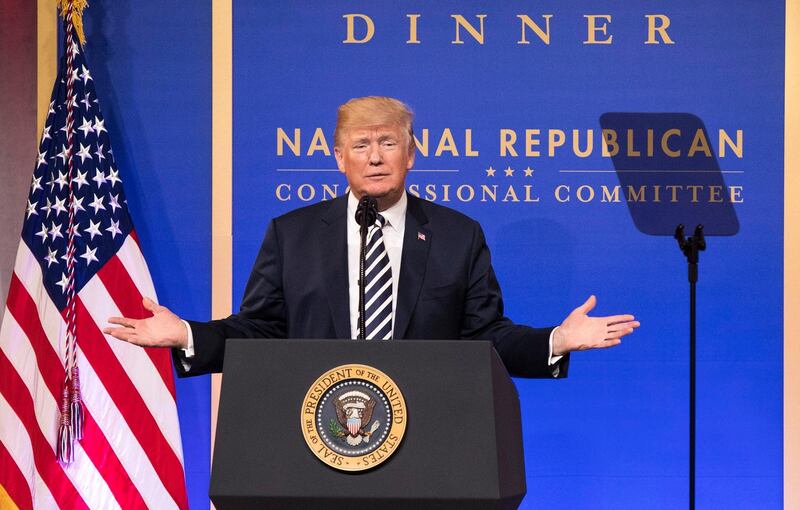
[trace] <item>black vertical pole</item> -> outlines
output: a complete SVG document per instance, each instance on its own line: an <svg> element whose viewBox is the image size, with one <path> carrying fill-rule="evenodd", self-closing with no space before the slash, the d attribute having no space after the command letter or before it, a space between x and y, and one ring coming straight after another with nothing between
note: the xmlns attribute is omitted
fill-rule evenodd
<svg viewBox="0 0 800 510"><path fill-rule="evenodd" d="M684 238L684 225L678 225L675 232L675 238L678 242L680 248L687 258L688 266L688 278L690 285L690 391L689 434L689 510L695 510L695 491L696 473L695 469L696 439L696 284L698 280L698 274L699 252L705 250L706 246L704 238L702 225L697 225L692 237Z"/></svg>

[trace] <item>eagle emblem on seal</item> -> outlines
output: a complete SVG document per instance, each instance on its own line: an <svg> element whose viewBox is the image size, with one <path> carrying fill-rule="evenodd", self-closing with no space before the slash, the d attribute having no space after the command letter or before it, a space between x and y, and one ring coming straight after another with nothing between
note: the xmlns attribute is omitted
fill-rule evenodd
<svg viewBox="0 0 800 510"><path fill-rule="evenodd" d="M376 401L364 392L355 390L343 393L334 400L334 404L337 420L341 427L331 427L331 431L340 439L345 441L349 446L357 446L363 442L368 443L372 434L381 426L378 420L372 421L372 416Z"/></svg>

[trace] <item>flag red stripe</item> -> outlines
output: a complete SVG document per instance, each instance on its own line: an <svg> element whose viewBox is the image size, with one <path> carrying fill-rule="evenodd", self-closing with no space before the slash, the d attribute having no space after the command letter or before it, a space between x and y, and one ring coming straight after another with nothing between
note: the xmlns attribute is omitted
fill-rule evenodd
<svg viewBox="0 0 800 510"><path fill-rule="evenodd" d="M54 399L58 402L64 373L64 365L54 350L43 329L38 314L37 307L16 274L12 273L7 305L9 311L20 327L24 331L32 346L37 362L37 366L40 373Z"/></svg>
<svg viewBox="0 0 800 510"><path fill-rule="evenodd" d="M61 508L80 509L89 508L57 462L55 452L40 428L35 416L33 401L29 391L4 352L0 350L0 391L27 430L31 441L36 468L44 482L50 490L53 497Z"/></svg>
<svg viewBox="0 0 800 510"><path fill-rule="evenodd" d="M100 428L89 412L85 409L84 437L80 442L84 451L98 470L122 509L147 509L147 505Z"/></svg>
<svg viewBox="0 0 800 510"><path fill-rule="evenodd" d="M58 404L64 370L63 365L48 340L39 320L37 308L15 273L12 277L7 305L9 310L28 338L35 354L39 371L54 400ZM85 452L107 484L111 492L123 508L147 508L144 501L104 435L97 425L88 409L85 409L85 424L84 439L81 444Z"/></svg>
<svg viewBox="0 0 800 510"><path fill-rule="evenodd" d="M110 397L114 402L154 467L167 491L180 508L188 508L183 469L179 459L171 448L139 393L93 320L79 296L76 301L77 336L82 351L103 383Z"/></svg>
<svg viewBox="0 0 800 510"><path fill-rule="evenodd" d="M30 488L24 476L4 445L0 441L0 483L16 506L21 510L32 510L33 506Z"/></svg>
<svg viewBox="0 0 800 510"><path fill-rule="evenodd" d="M142 304L142 297L138 289L125 268L119 258L115 255L109 259L97 274L111 296L122 316L135 319L140 319L151 317L152 313L146 310ZM160 375L173 399L175 399L175 388L172 368L171 355L169 350L161 348L145 348L145 351L152 361Z"/></svg>

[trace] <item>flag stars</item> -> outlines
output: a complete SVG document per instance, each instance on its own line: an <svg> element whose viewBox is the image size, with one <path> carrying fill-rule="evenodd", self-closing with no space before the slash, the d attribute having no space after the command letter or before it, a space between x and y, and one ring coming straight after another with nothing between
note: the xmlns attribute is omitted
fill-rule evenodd
<svg viewBox="0 0 800 510"><path fill-rule="evenodd" d="M34 235L41 237L41 242L44 243L46 239L49 234L49 232L47 228L43 223L41 226L41 230Z"/></svg>
<svg viewBox="0 0 800 510"><path fill-rule="evenodd" d="M85 85L89 80L93 80L90 74L90 72L83 64L82 67L82 71L80 76L84 83Z"/></svg>
<svg viewBox="0 0 800 510"><path fill-rule="evenodd" d="M42 153L38 153L37 164L36 168L38 169L42 164L47 165L46 158L46 152L40 152Z"/></svg>
<svg viewBox="0 0 800 510"><path fill-rule="evenodd" d="M68 227L67 234L76 237L81 237L81 235L78 230L78 224L74 224L70 227Z"/></svg>
<svg viewBox="0 0 800 510"><path fill-rule="evenodd" d="M62 288L62 293L66 293L67 288L69 284L69 280L66 274L62 272L62 276L60 281L55 284Z"/></svg>
<svg viewBox="0 0 800 510"><path fill-rule="evenodd" d="M84 98L79 102L83 104L88 112L91 108L91 103L90 92L86 92Z"/></svg>
<svg viewBox="0 0 800 510"><path fill-rule="evenodd" d="M64 186L68 185L68 181L66 173L59 172L59 174L58 178L53 181L54 183L59 185L59 191L63 190Z"/></svg>
<svg viewBox="0 0 800 510"><path fill-rule="evenodd" d="M81 142L80 146L80 150L76 155L76 157L80 157L81 159L81 163L83 163L87 157L91 159L92 157L89 151L90 151L90 145L88 146L84 146Z"/></svg>
<svg viewBox="0 0 800 510"><path fill-rule="evenodd" d="M94 154L98 157L98 162L105 159L105 156L103 150L103 145L98 143L97 146L97 150Z"/></svg>
<svg viewBox="0 0 800 510"><path fill-rule="evenodd" d="M55 114L54 106L55 102L56 101L51 101L49 105L48 112L48 116L51 114Z"/></svg>
<svg viewBox="0 0 800 510"><path fill-rule="evenodd" d="M71 207L73 214L74 214L80 211L85 211L85 209L82 205L82 203L85 197L77 198L74 197L72 202Z"/></svg>
<svg viewBox="0 0 800 510"><path fill-rule="evenodd" d="M113 188L116 184L117 182L121 182L121 180L118 176L119 172L117 169L116 171L113 167L109 169L109 173L106 179L111 182L111 187Z"/></svg>
<svg viewBox="0 0 800 510"><path fill-rule="evenodd" d="M94 126L93 126L95 133L99 136L101 132L105 131L107 134L107 130L104 127L104 120L98 119L100 118L96 117L95 118Z"/></svg>
<svg viewBox="0 0 800 510"><path fill-rule="evenodd" d="M26 219L28 219L33 215L38 215L38 213L36 210L36 206L37 204L28 200L27 204Z"/></svg>
<svg viewBox="0 0 800 510"><path fill-rule="evenodd" d="M77 129L83 132L83 135L85 139L91 131L92 133L93 131L93 126L91 120L87 119L84 116L82 125Z"/></svg>
<svg viewBox="0 0 800 510"><path fill-rule="evenodd" d="M51 237L51 241L55 241L56 238L63 238L63 234L61 232L62 225L60 224L55 224L55 222L51 222L51 227L48 233Z"/></svg>
<svg viewBox="0 0 800 510"><path fill-rule="evenodd" d="M85 172L77 171L77 176L73 179L73 183L77 186L77 190L79 190L85 185L89 186L88 185L86 178L88 172Z"/></svg>
<svg viewBox="0 0 800 510"><path fill-rule="evenodd" d="M51 125L47 125L44 129L42 134L42 138L40 144L43 144L45 140L49 139L53 139L50 133Z"/></svg>
<svg viewBox="0 0 800 510"><path fill-rule="evenodd" d="M62 158L62 162L65 164L70 155L70 151L68 147L66 145L62 145L62 150L58 155L57 153L57 157Z"/></svg>
<svg viewBox="0 0 800 510"><path fill-rule="evenodd" d="M98 168L97 167L96 172L96 173L92 180L95 181L98 188L99 189L101 185L106 183L106 178L103 172Z"/></svg>
<svg viewBox="0 0 800 510"><path fill-rule="evenodd" d="M112 213L114 213L115 212L117 208L121 208L118 201L119 194L115 194L117 195L111 195L109 199L109 204L112 208Z"/></svg>
<svg viewBox="0 0 800 510"><path fill-rule="evenodd" d="M122 233L119 227L119 221L110 220L110 226L107 228L105 230L111 233L112 239L115 239L116 235L121 235Z"/></svg>
<svg viewBox="0 0 800 510"><path fill-rule="evenodd" d="M51 203L48 196L47 198L46 196L46 204L39 209L46 212L45 217L45 218L49 217L50 212L52 204Z"/></svg>
<svg viewBox="0 0 800 510"><path fill-rule="evenodd" d="M52 205L51 209L56 211L56 216L57 218L59 214L66 212L67 210L64 204L66 200L66 198L60 199L56 197L55 203Z"/></svg>
<svg viewBox="0 0 800 510"><path fill-rule="evenodd" d="M59 263L57 259L57 250L51 250L48 246L47 251L48 249L48 255L44 258L47 263L47 267L49 268L53 263L57 264Z"/></svg>
<svg viewBox="0 0 800 510"><path fill-rule="evenodd" d="M85 259L88 267L92 262L100 262L96 256L97 247L91 250L87 244L86 249L84 254L80 255L80 257Z"/></svg>
<svg viewBox="0 0 800 510"><path fill-rule="evenodd" d="M88 228L84 229L84 233L90 234L91 241L97 235L103 236L99 229L100 225L100 222L94 223L90 218Z"/></svg>
<svg viewBox="0 0 800 510"><path fill-rule="evenodd" d="M43 189L41 185L42 176L39 177L34 177L31 184L31 194L35 193L38 189L39 190Z"/></svg>
<svg viewBox="0 0 800 510"><path fill-rule="evenodd" d="M94 209L94 214L96 215L100 209L105 210L106 210L105 206L103 204L103 195L99 196L95 194L94 197L94 201L88 205Z"/></svg>

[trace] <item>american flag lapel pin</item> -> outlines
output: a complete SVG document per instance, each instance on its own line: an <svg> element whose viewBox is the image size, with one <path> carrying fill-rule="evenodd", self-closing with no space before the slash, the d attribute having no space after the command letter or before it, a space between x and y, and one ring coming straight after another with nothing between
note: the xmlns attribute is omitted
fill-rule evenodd
<svg viewBox="0 0 800 510"><path fill-rule="evenodd" d="M418 231L417 238L422 241L426 241L426 237L424 233Z"/></svg>

